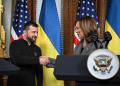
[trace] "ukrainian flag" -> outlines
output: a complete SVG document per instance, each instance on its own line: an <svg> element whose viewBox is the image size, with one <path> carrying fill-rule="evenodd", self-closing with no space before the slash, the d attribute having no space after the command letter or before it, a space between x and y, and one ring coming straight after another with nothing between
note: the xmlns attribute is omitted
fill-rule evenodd
<svg viewBox="0 0 120 86"><path fill-rule="evenodd" d="M112 40L109 42L108 49L112 51L117 55L120 55L120 0L109 0L109 5L106 17L105 27L105 31L109 31L110 32L112 36Z"/></svg>
<svg viewBox="0 0 120 86"><path fill-rule="evenodd" d="M58 16L56 6L55 0L43 0L40 16L38 24L38 36L36 41L36 45L40 47L42 51L42 56L45 56L50 57L56 59L57 55L61 55L61 44L60 29L60 25ZM64 81L57 80L54 76L53 73L54 68L49 68L43 67L43 86L64 86Z"/></svg>

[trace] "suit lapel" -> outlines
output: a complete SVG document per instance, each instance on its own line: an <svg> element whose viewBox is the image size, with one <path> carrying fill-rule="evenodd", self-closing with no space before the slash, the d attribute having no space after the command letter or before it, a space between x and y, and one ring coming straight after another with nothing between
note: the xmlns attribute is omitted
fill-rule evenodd
<svg viewBox="0 0 120 86"><path fill-rule="evenodd" d="M89 51L91 48L91 43L87 43L87 44L83 50L81 54L82 55L86 55Z"/></svg>

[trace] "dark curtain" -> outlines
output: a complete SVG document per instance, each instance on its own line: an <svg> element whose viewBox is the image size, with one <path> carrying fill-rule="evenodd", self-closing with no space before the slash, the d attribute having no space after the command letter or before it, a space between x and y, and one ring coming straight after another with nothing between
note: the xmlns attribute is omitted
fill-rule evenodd
<svg viewBox="0 0 120 86"><path fill-rule="evenodd" d="M28 7L30 19L31 21L36 22L36 0L27 0Z"/></svg>

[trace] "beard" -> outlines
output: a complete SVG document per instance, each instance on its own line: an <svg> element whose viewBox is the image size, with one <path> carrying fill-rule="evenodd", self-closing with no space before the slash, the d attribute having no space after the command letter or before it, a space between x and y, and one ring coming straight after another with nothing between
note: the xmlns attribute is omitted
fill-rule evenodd
<svg viewBox="0 0 120 86"><path fill-rule="evenodd" d="M32 36L32 38L27 35L26 38L30 43L37 41L36 40L36 39L34 41ZM38 38L35 36L34 38Z"/></svg>

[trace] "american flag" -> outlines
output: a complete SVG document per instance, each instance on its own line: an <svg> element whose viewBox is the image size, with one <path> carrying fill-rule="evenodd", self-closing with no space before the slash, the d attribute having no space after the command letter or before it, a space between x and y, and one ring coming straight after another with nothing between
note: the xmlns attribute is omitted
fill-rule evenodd
<svg viewBox="0 0 120 86"><path fill-rule="evenodd" d="M81 18L85 16L91 16L93 19L94 17L94 21L95 19L97 26L98 24L98 31L100 32L99 24L98 19L95 8L93 1L94 0L79 0L77 12L77 16L76 19ZM74 49L75 47L78 43L80 43L80 40L77 35L75 31L74 32Z"/></svg>
<svg viewBox="0 0 120 86"><path fill-rule="evenodd" d="M23 36L23 27L24 23L27 23L25 22L30 21L28 9L27 2L26 0L17 0L16 3L15 11L13 21L11 32L11 37L10 42L14 41L12 40L21 39Z"/></svg>

